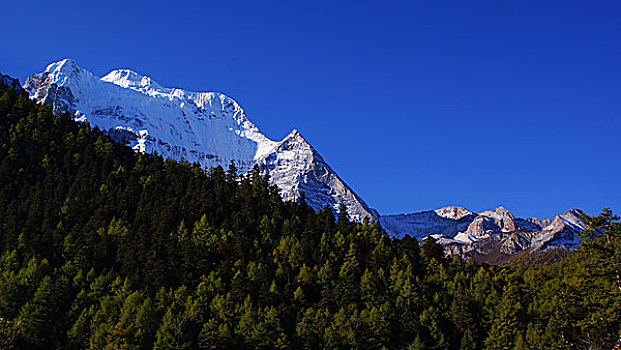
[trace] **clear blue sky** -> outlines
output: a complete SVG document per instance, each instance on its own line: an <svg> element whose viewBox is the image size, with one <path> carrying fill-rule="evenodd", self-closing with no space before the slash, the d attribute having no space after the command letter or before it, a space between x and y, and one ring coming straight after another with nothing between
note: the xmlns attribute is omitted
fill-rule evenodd
<svg viewBox="0 0 621 350"><path fill-rule="evenodd" d="M479 212L502 204L519 216L550 216L576 206L593 215L606 205L621 214L621 1L612 1L302 1L165 1L79 1L6 1L2 6L3 37L0 41L0 71L23 79L52 61L68 57L100 76L115 68L130 68L154 78L162 85L201 91L221 91L236 99L266 135L278 140L296 127L367 203L384 214L423 210L448 205L461 205Z"/></svg>

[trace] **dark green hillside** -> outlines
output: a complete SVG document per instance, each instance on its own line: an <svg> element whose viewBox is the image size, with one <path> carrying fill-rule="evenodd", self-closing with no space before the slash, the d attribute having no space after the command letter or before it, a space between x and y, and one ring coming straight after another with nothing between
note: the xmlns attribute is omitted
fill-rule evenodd
<svg viewBox="0 0 621 350"><path fill-rule="evenodd" d="M235 169L202 169L197 165L166 160L157 156L137 154L86 124L77 124L67 115L54 116L49 106L34 105L22 91L0 84L0 349L484 349L611 349L620 333L621 293L617 281L621 252L621 234L617 220L608 211L592 220L594 229L581 249L552 263L537 261L499 269L444 257L441 249L431 241L420 247L414 239L389 240L379 225L350 223L345 216L335 218L330 209L316 212L303 203L284 203L266 179L257 175L238 177Z"/></svg>

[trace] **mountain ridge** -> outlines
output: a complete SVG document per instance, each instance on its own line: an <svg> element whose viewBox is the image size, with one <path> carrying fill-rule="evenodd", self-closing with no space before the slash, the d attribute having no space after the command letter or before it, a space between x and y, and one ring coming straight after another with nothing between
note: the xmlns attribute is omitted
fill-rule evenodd
<svg viewBox="0 0 621 350"><path fill-rule="evenodd" d="M408 234L422 240L430 237L445 248L446 253L450 256L459 255L464 257L477 256L478 260L488 262L493 258L492 262L505 261L511 256L523 251L533 252L545 250L551 247L566 249L574 249L578 243L577 233L585 229L586 224L583 218L584 213L578 209L571 209L557 215L552 219L528 218L517 218L508 210L502 206L479 213L474 212L462 207L449 206L433 210L403 214L380 216L380 222L385 230L395 237L401 237ZM439 215L446 212L458 212L463 215Z"/></svg>
<svg viewBox="0 0 621 350"><path fill-rule="evenodd" d="M300 200L303 191L312 208L319 210L329 205L336 213L343 204L352 220L361 221L365 218L375 221L380 215L368 206L327 164L323 158L295 129L281 141L274 141L262 134L257 126L250 121L242 107L232 98L217 92L195 92L162 86L149 77L128 69L115 69L99 79L70 59L65 59L46 66L45 72L34 74L28 78L23 86L33 100L52 105L56 113L63 111L71 113L76 121L87 121L105 131L119 141L124 140L136 151L160 154L166 158L179 159L200 163L203 167L228 166L232 161L242 174L250 171L254 165L259 165L264 175L268 175L279 188L282 196L289 200ZM296 149L288 149L288 156L275 155L292 136L297 140Z"/></svg>

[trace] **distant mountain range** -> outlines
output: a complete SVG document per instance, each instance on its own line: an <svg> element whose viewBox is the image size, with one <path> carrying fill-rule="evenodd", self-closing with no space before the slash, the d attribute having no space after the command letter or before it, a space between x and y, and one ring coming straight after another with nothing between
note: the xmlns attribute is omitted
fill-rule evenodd
<svg viewBox="0 0 621 350"><path fill-rule="evenodd" d="M243 173L251 171L255 166L275 184L284 200L299 200L303 197L311 207L318 210L328 206L338 213L343 205L352 221L378 220L390 235L398 237L408 234L418 238L433 237L452 255L472 256L482 261L501 262L517 253L543 250L552 247L570 248L578 244L574 234L584 228L580 210L572 209L551 219L516 218L503 207L477 214L461 207L452 206L417 213L381 216L350 188L327 163L315 148L295 129L281 141L274 141L263 135L236 101L218 92L192 92L177 88L164 88L149 77L127 69L114 70L100 79L68 58L48 65L42 73L34 74L27 79L23 87L34 101L51 105L55 112L68 112L76 120L104 130L118 141L127 143L137 152L157 153L167 158L197 162L206 167L220 166L227 168L231 162Z"/></svg>
<svg viewBox="0 0 621 350"><path fill-rule="evenodd" d="M522 252L534 252L552 248L570 249L576 247L578 243L577 234L585 228L582 211L575 209L570 210L558 215L554 219L524 218L515 218L513 214L503 207L479 213L472 212L462 207L451 206L434 210L405 214L381 216L380 221L385 230L393 236L398 237L408 234L413 234L419 239L430 237L434 239L443 246L449 255L458 255L492 263L501 263Z"/></svg>

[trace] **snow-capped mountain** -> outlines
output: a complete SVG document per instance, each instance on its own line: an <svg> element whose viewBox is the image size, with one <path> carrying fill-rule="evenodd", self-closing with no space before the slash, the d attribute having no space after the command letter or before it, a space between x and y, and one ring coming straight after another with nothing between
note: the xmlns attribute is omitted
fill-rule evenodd
<svg viewBox="0 0 621 350"><path fill-rule="evenodd" d="M87 121L92 125L126 139L137 151L159 154L167 158L178 159L182 157L189 162L197 162L206 167L221 165L226 168L232 160L241 171L247 171L257 159L269 152L277 144L261 134L256 126L249 121L241 107L233 100L225 95L213 92L198 93L162 87L150 78L125 69L114 70L102 78L97 78L71 60L66 59L49 65L43 73L32 75L23 86L34 100L52 105L56 112L65 111L71 113L78 120Z"/></svg>
<svg viewBox="0 0 621 350"><path fill-rule="evenodd" d="M480 260L495 263L501 262L521 251L533 252L544 250L553 247L560 247L564 249L574 248L578 243L578 238L576 234L585 229L585 223L582 218L583 213L577 209L569 210L556 216L553 220L533 218L516 218L505 207L500 207L477 214L461 207L447 207L434 210L407 214L381 216L380 221L384 229L392 235L399 237L405 234L409 234L418 238L433 237L439 244L443 245L448 255L472 256Z"/></svg>
<svg viewBox="0 0 621 350"><path fill-rule="evenodd" d="M351 219L359 221L366 217L372 220L377 219L378 214L367 206L338 176L326 163L316 150L295 130L283 140L279 142L269 139L252 123L238 103L229 97L217 92L192 92L176 88L163 87L149 77L127 69L114 70L99 79L70 59L65 59L48 65L44 72L32 75L24 84L24 88L33 100L53 106L55 112L69 112L77 121L85 121L107 132L118 140L126 142L139 152L156 153L166 158L179 159L200 163L204 167L222 166L226 169L232 161L241 172L247 172L256 164L267 174L286 200L298 200L303 192L308 203L315 209L322 209L328 204L337 211L344 204Z"/></svg>
<svg viewBox="0 0 621 350"><path fill-rule="evenodd" d="M262 172L270 175L270 181L281 189L280 193L284 200L295 200L305 193L305 201L313 208L322 208L328 205L333 208L343 205L347 208L348 215L355 221L360 221L367 217L373 221L380 216L374 209L369 209L364 202L330 167L321 156L300 134L297 130L293 131L275 146L271 152L263 156L256 162Z"/></svg>

